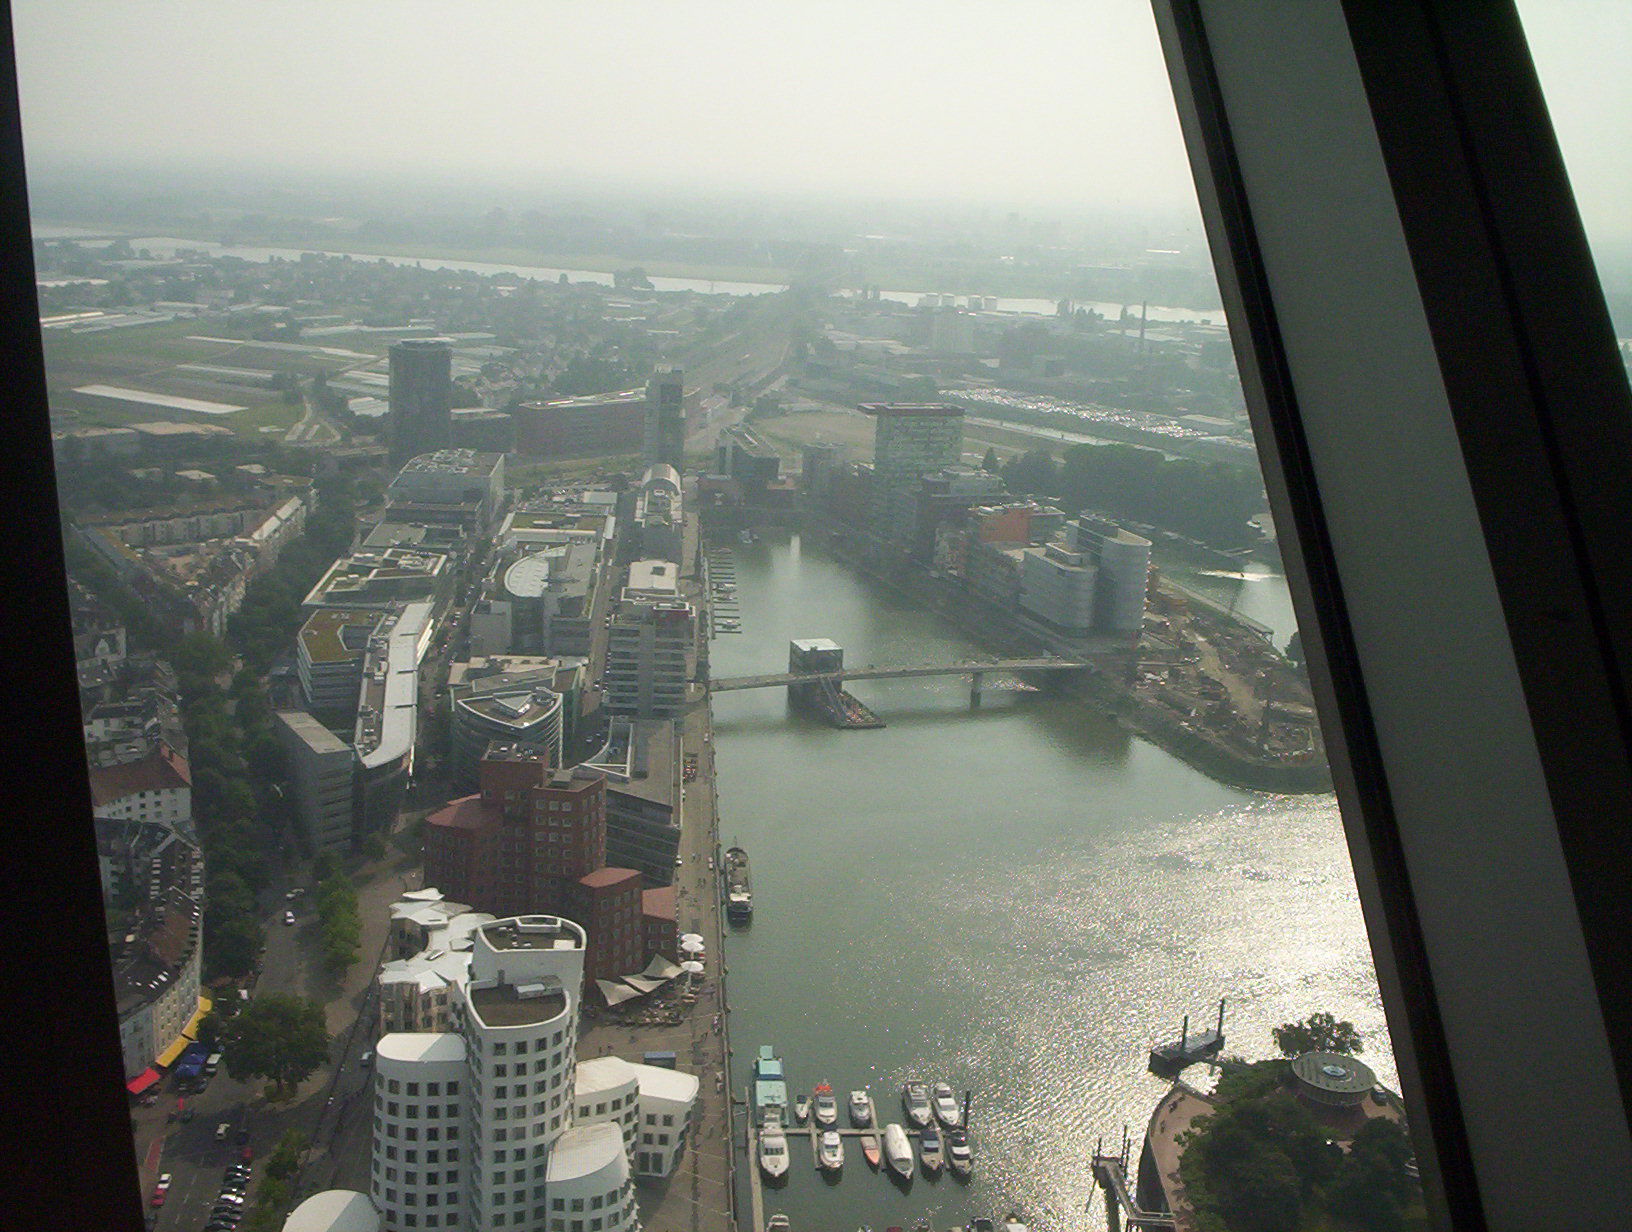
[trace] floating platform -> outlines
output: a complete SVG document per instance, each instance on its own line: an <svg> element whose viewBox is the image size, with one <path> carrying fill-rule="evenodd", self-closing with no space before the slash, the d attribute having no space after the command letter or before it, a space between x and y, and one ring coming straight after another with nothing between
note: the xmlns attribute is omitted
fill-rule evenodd
<svg viewBox="0 0 1632 1232"><path fill-rule="evenodd" d="M1224 1047L1223 1019L1225 1001L1220 1000L1216 1027L1193 1034L1188 1031L1188 1015L1184 1019L1179 1040L1155 1046L1150 1051L1148 1065L1149 1071L1164 1077L1176 1077L1185 1067L1216 1057Z"/></svg>

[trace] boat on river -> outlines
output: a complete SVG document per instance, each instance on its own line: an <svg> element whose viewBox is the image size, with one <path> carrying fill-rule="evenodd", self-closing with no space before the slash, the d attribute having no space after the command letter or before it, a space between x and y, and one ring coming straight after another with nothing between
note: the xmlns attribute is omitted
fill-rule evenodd
<svg viewBox="0 0 1632 1232"><path fill-rule="evenodd" d="M804 1125L810 1115L811 1103L809 1096L802 1096L796 1102L794 1108L794 1114L795 1124Z"/></svg>
<svg viewBox="0 0 1632 1232"><path fill-rule="evenodd" d="M825 1171L837 1172L842 1169L844 1161L844 1151L842 1139L836 1130L827 1130L820 1135L817 1160L819 1167Z"/></svg>
<svg viewBox="0 0 1632 1232"><path fill-rule="evenodd" d="M791 1232L791 1221L786 1214L778 1213L769 1217L766 1224L766 1232Z"/></svg>
<svg viewBox="0 0 1632 1232"><path fill-rule="evenodd" d="M724 871L726 883L726 908L728 920L734 923L745 923L751 919L753 910L748 858L744 849L739 846L732 846L724 852Z"/></svg>
<svg viewBox="0 0 1632 1232"><path fill-rule="evenodd" d="M760 1131L758 1158L760 1168L770 1179L778 1179L786 1175L789 1167L789 1156L787 1140L779 1121L774 1120L767 1123Z"/></svg>
<svg viewBox="0 0 1632 1232"><path fill-rule="evenodd" d="M892 1123L885 1127L883 1143L885 1156L890 1169L905 1179L911 1179L914 1171L914 1158L911 1144L903 1127L898 1123Z"/></svg>
<svg viewBox="0 0 1632 1232"><path fill-rule="evenodd" d="M785 1074L781 1060L775 1056L771 1045L761 1045L754 1065L752 1091L755 1122L762 1125L776 1124L780 1128L788 1105Z"/></svg>
<svg viewBox="0 0 1632 1232"><path fill-rule="evenodd" d="M931 1098L935 1118L946 1128L957 1126L961 1121L961 1111L952 1088L948 1083L938 1082L932 1087Z"/></svg>
<svg viewBox="0 0 1632 1232"><path fill-rule="evenodd" d="M832 1127L837 1123L838 1110L835 1096L830 1085L822 1082L815 1089L812 1110L816 1123L824 1127Z"/></svg>
<svg viewBox="0 0 1632 1232"><path fill-rule="evenodd" d="M932 1123L921 1130L919 1141L919 1153L922 1167L926 1176L933 1176L940 1172L946 1160L941 1137L936 1126Z"/></svg>
<svg viewBox="0 0 1632 1232"><path fill-rule="evenodd" d="M860 1143L864 1158L869 1166L876 1169L880 1166L882 1158L881 1146L878 1136L873 1133L867 1133L860 1136Z"/></svg>
<svg viewBox="0 0 1632 1232"><path fill-rule="evenodd" d="M948 1166L952 1173L960 1178L968 1178L972 1172L972 1152L970 1148L966 1129L958 1125L948 1130L946 1136L946 1153Z"/></svg>
<svg viewBox="0 0 1632 1232"><path fill-rule="evenodd" d="M902 1103L907 1116L912 1123L921 1128L927 1127L933 1122L933 1113L927 1085L921 1082L910 1081L904 1084L902 1091Z"/></svg>
<svg viewBox="0 0 1632 1232"><path fill-rule="evenodd" d="M857 1127L868 1127L871 1123L871 1103L867 1092L864 1088L850 1092L848 1102L849 1115L853 1125Z"/></svg>

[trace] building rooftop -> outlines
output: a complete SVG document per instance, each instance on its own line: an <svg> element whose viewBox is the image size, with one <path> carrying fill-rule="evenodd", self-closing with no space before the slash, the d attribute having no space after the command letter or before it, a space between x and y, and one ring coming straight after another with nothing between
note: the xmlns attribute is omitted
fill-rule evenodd
<svg viewBox="0 0 1632 1232"><path fill-rule="evenodd" d="M864 403L858 405L858 410L864 414L882 417L961 417L965 414L962 408L947 404L887 403Z"/></svg>
<svg viewBox="0 0 1632 1232"><path fill-rule="evenodd" d="M638 1080L641 1095L681 1103L690 1103L697 1098L701 1086L697 1075L663 1067L637 1063L630 1063Z"/></svg>
<svg viewBox="0 0 1632 1232"><path fill-rule="evenodd" d="M1365 1064L1349 1056L1327 1052L1311 1052L1300 1055L1291 1062L1292 1071L1300 1081L1315 1089L1331 1093L1356 1094L1370 1091L1376 1084L1375 1074Z"/></svg>
<svg viewBox="0 0 1632 1232"><path fill-rule="evenodd" d="M101 807L139 792L186 788L191 786L190 769L186 760L161 741L142 759L117 765L92 767L89 772L93 804Z"/></svg>
<svg viewBox="0 0 1632 1232"><path fill-rule="evenodd" d="M400 612L384 621L372 639L364 663L362 693L353 742L363 769L373 769L408 755L412 750L417 723L419 657L429 629L433 605L429 602L405 603Z"/></svg>
<svg viewBox="0 0 1632 1232"><path fill-rule="evenodd" d="M475 831L494 823L497 817L497 810L487 808L478 793L452 801L426 817L426 825L462 830Z"/></svg>
<svg viewBox="0 0 1632 1232"><path fill-rule="evenodd" d="M672 921L677 920L677 900L676 887L672 885L644 890L642 894L642 915L649 917Z"/></svg>
<svg viewBox="0 0 1632 1232"><path fill-rule="evenodd" d="M584 949L585 938L582 929L571 921L559 917L543 915L531 915L504 919L481 928L481 935L494 951L547 950L563 950Z"/></svg>
<svg viewBox="0 0 1632 1232"><path fill-rule="evenodd" d="M383 1061L418 1062L464 1061L466 1050L462 1036L449 1032L393 1032L380 1037L376 1046L377 1057Z"/></svg>
<svg viewBox="0 0 1632 1232"><path fill-rule="evenodd" d="M626 868L608 867L601 867L579 879L578 884L587 889L603 889L641 879L641 875L638 871Z"/></svg>
<svg viewBox="0 0 1632 1232"><path fill-rule="evenodd" d="M283 1223L281 1232L379 1232L383 1225L382 1217L368 1195L352 1190L331 1189L315 1193L293 1209Z"/></svg>
<svg viewBox="0 0 1632 1232"><path fill-rule="evenodd" d="M400 474L453 474L491 476L502 464L504 455L497 453L483 453L468 449L445 449L412 457L401 469Z"/></svg>
<svg viewBox="0 0 1632 1232"><path fill-rule="evenodd" d="M337 664L360 659L368 644L369 639L381 619L379 611L325 608L311 613L298 635L308 661L317 664Z"/></svg>
<svg viewBox="0 0 1632 1232"><path fill-rule="evenodd" d="M576 1068L574 1084L575 1097L580 1101L627 1086L637 1080L635 1065L624 1059L613 1055L580 1060Z"/></svg>
<svg viewBox="0 0 1632 1232"><path fill-rule="evenodd" d="M349 753L352 748L310 714L303 711L279 711L276 716L301 739L303 743L315 753Z"/></svg>
<svg viewBox="0 0 1632 1232"><path fill-rule="evenodd" d="M673 562L654 559L632 561L629 567L628 584L624 592L655 595L677 595L679 583L679 565Z"/></svg>
<svg viewBox="0 0 1632 1232"><path fill-rule="evenodd" d="M624 1148L622 1130L615 1122L601 1122L568 1128L555 1141L550 1150L547 1168L546 1185L564 1183L580 1177L590 1176L624 1162Z"/></svg>
<svg viewBox="0 0 1632 1232"><path fill-rule="evenodd" d="M519 986L507 983L472 987L466 990L472 1008L483 1024L492 1027L522 1026L548 1022L562 1015L568 1007L568 999L556 980L552 985L536 982Z"/></svg>

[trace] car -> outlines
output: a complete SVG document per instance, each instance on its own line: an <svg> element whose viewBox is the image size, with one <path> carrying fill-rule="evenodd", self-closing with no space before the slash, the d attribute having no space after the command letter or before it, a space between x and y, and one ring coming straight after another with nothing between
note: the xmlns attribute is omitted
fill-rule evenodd
<svg viewBox="0 0 1632 1232"><path fill-rule="evenodd" d="M241 1161L247 1164L253 1160L253 1152L250 1146L246 1145L241 1148L240 1155Z"/></svg>
<svg viewBox="0 0 1632 1232"><path fill-rule="evenodd" d="M159 1207L164 1205L167 1195L167 1190L163 1188L157 1188L153 1193L150 1200L151 1207Z"/></svg>
<svg viewBox="0 0 1632 1232"><path fill-rule="evenodd" d="M218 1124L214 1134L216 1141L225 1141L228 1137L231 1130L230 1122L223 1122Z"/></svg>
<svg viewBox="0 0 1632 1232"><path fill-rule="evenodd" d="M295 916L293 910L286 910L283 917L283 922L285 926L292 926L295 922Z"/></svg>
<svg viewBox="0 0 1632 1232"><path fill-rule="evenodd" d="M216 1206L229 1205L235 1207L241 1207L246 1199L240 1194L236 1194L223 1191L216 1199Z"/></svg>
<svg viewBox="0 0 1632 1232"><path fill-rule="evenodd" d="M371 1065L373 1058L373 1049L365 1049L359 1058L359 1065L366 1068Z"/></svg>
<svg viewBox="0 0 1632 1232"><path fill-rule="evenodd" d="M172 1183L172 1174L167 1172L159 1175L156 1181L156 1189L163 1190L168 1190Z"/></svg>

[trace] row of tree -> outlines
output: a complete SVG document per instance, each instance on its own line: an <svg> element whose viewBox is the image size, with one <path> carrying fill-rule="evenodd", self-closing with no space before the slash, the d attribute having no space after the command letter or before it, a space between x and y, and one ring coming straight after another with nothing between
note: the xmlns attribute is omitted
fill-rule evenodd
<svg viewBox="0 0 1632 1232"><path fill-rule="evenodd" d="M324 962L329 971L338 977L356 961L360 947L361 921L355 885L330 852L319 855L314 874L320 878L316 899Z"/></svg>
<svg viewBox="0 0 1632 1232"><path fill-rule="evenodd" d="M1222 462L1166 457L1156 450L1133 446L1081 444L1066 449L1059 463L1048 449L1034 449L1011 459L1000 473L1012 492L1054 501L1069 513L1095 509L1119 518L1160 526L1221 548L1243 547L1252 541L1254 533L1247 520L1264 506L1262 483L1253 471Z"/></svg>

